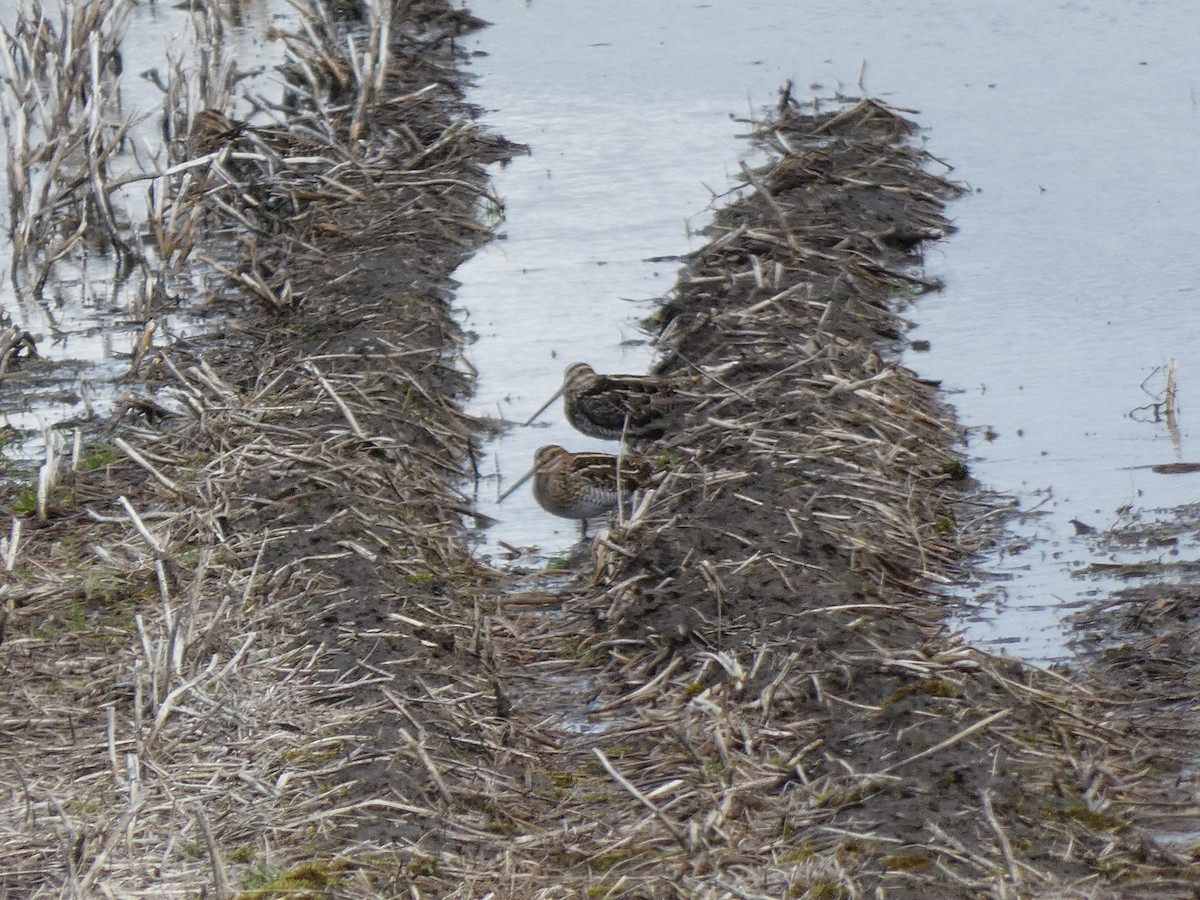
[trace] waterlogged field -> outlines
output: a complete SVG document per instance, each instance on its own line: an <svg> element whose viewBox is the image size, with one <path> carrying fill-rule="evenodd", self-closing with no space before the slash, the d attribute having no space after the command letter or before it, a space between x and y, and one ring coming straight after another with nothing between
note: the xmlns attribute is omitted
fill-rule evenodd
<svg viewBox="0 0 1200 900"><path fill-rule="evenodd" d="M1016 19L980 8L930 18L902 3L860 21L817 3L800 33L762 23L788 20L787 10L763 1L751 16L670 4L634 10L611 0L588 8L477 3L495 26L465 40L477 51L475 95L493 128L532 150L496 174L503 235L461 269L457 314L478 339L470 354L479 377L474 410L518 423L555 389L567 363L582 359L602 371L645 371L654 356L638 323L668 289L680 255L694 249L714 204L742 175L729 161L750 156L745 121L789 79L819 95L856 90L859 77L902 105L920 107L929 144L976 193L953 207L959 234L932 253L928 265L947 288L910 311L929 349L908 362L951 389L968 429L973 472L986 488L1014 495L1024 513L967 593L976 603L964 622L969 638L1044 662L1066 654L1062 615L1114 583L1073 576L1096 559L1074 523L1102 530L1132 514L1194 501L1196 477L1155 475L1150 465L1189 458L1193 431L1186 411L1198 328L1187 293L1196 289L1178 268L1186 228L1134 232L1100 260L1079 250L1088 240L1069 222L1082 207L1106 234L1124 232L1140 204L1153 202L1157 221L1184 220L1193 206L1187 185L1163 195L1164 172L1189 145L1188 54L1170 55L1173 26L1152 9L1132 23L1120 12L1026 10L1023 20L1045 40L1067 32L1081 37L1071 54L1047 54L1035 77L1016 55L975 52L1013 40ZM133 377L155 348L221 331L206 302L232 293L286 305L286 279L259 266L227 278L241 223L231 214L228 251L194 252L195 211L175 201L201 188L218 198L237 189L198 182L212 176L187 138L196 111L219 107L260 125L278 118L284 92L278 72L297 18L286 2L214 3L193 13L160 4L71 4L3 9L8 241L1 242L0 401L5 416L4 456L22 472L75 450L75 427L104 429L121 417L170 412L173 398L148 396ZM499 562L521 547L553 559L574 543L575 527L545 515L524 491L497 505L498 492L528 466L537 445L559 442L574 450L611 448L572 433L554 408L534 427L501 432L481 466L475 504L499 524L485 533L481 552ZM1070 152L1032 152L1043 145L1073 146L1096 126L1092 117L1063 112L1082 75L1137 113L1139 126L1087 141L1093 162L1074 170ZM922 25L911 34L938 75L916 79L884 34ZM1162 412L1167 367L1174 359L1184 412L1168 425ZM1093 189L1109 157L1139 161L1120 183ZM1119 32L1128 43L1124 67L1095 65ZM1041 159L1036 172L1013 161ZM705 73L681 82L678 71ZM1050 137L1070 126L1074 138Z"/></svg>
<svg viewBox="0 0 1200 900"><path fill-rule="evenodd" d="M32 461L46 461L78 441L76 427L96 431L127 415L143 415L171 399L148 397L134 376L156 348L209 334L224 327L207 315L203 305L227 288L223 270L232 256L196 252L194 234L200 212L188 202L200 193L231 193L230 183L215 184L204 147L188 141L193 118L205 108L226 108L257 123L270 119L283 94L277 72L287 42L270 31L295 25L296 13L286 2L235 4L236 16L218 2L195 4L194 12L167 4L73 1L60 3L13 3L0 10L0 101L6 121L7 177L0 186L7 240L0 241L0 325L7 329L0 337L0 404L7 427L3 455L21 472ZM221 164L236 167L233 154Z"/></svg>

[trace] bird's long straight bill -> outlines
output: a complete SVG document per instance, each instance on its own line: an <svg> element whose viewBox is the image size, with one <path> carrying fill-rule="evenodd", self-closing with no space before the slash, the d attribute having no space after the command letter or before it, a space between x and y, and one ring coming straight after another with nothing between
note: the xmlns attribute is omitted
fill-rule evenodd
<svg viewBox="0 0 1200 900"><path fill-rule="evenodd" d="M565 383L534 413L524 422L522 427L530 425L564 393Z"/></svg>
<svg viewBox="0 0 1200 900"><path fill-rule="evenodd" d="M496 502L501 503L509 496L533 477L537 473L538 469L536 464L500 495Z"/></svg>

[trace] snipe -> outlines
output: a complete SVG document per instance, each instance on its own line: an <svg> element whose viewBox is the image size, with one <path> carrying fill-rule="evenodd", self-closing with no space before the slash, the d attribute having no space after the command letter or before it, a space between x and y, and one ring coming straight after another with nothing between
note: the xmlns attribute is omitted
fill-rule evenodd
<svg viewBox="0 0 1200 900"><path fill-rule="evenodd" d="M533 491L535 499L546 511L561 517L581 520L586 535L587 520L608 513L630 497L633 491L645 485L653 474L653 467L645 458L632 454L621 456L592 452L571 453L556 444L538 448L535 454L533 467L498 498L503 501L530 478L534 478Z"/></svg>
<svg viewBox="0 0 1200 900"><path fill-rule="evenodd" d="M566 419L575 429L591 437L614 440L625 436L635 439L658 439L666 432L670 415L679 405L678 389L697 381L694 376L661 377L620 374L598 374L588 364L576 362L566 368L562 387L523 424L529 425L559 397L563 396Z"/></svg>
<svg viewBox="0 0 1200 900"><path fill-rule="evenodd" d="M199 156L214 152L226 144L239 138L246 131L246 123L233 119L221 111L213 108L207 108L197 113L190 124L187 140L188 149L192 155Z"/></svg>

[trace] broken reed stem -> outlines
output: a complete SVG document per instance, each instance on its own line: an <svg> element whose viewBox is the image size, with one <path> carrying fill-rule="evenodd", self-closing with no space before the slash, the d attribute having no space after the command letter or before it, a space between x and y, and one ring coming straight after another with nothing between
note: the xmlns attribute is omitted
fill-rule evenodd
<svg viewBox="0 0 1200 900"><path fill-rule="evenodd" d="M164 551L163 546L145 524L136 510L127 498L123 495L116 498L125 510L127 515L139 534L150 548L156 557L161 557Z"/></svg>
<svg viewBox="0 0 1200 900"><path fill-rule="evenodd" d="M648 798L623 776L617 771L599 747L593 747L592 751L604 769L617 783L655 816L675 839L686 853L690 850L690 843L687 834L680 825L669 818Z"/></svg>
<svg viewBox="0 0 1200 900"><path fill-rule="evenodd" d="M150 474L161 484L173 493L178 494L184 493L178 484L162 472L148 460L145 456L130 445L123 438L114 438L112 443L138 465Z"/></svg>
<svg viewBox="0 0 1200 900"><path fill-rule="evenodd" d="M370 439L368 434L362 429L353 413L329 381L325 377L314 363L307 361L304 365L305 369L316 378L323 390L327 393L337 406L350 426L355 436L365 441Z"/></svg>
<svg viewBox="0 0 1200 900"><path fill-rule="evenodd" d="M15 516L11 520L11 528L9 537L5 540L0 541L0 549L3 553L5 570L11 574L15 567L20 544L22 529L21 519ZM8 600L9 606L13 602L11 596Z"/></svg>
<svg viewBox="0 0 1200 900"><path fill-rule="evenodd" d="M208 855L212 873L212 889L214 900L230 900L234 894L218 845L214 837L206 815L203 808L200 804L196 804L193 809L193 815L203 838L205 847Z"/></svg>
<svg viewBox="0 0 1200 900"><path fill-rule="evenodd" d="M985 789L980 791L980 803L986 820L995 835L1008 872L1009 879L1014 887L1019 887L1021 883L1021 875L1010 842L994 812L989 791Z"/></svg>
<svg viewBox="0 0 1200 900"><path fill-rule="evenodd" d="M59 432L46 427L43 431L45 446L45 461L39 469L37 483L37 509L38 517L42 522L47 519L49 506L53 499L61 467L62 436Z"/></svg>
<svg viewBox="0 0 1200 900"><path fill-rule="evenodd" d="M1008 717L1012 712L1011 708L1001 709L963 729L954 735L924 750L910 756L898 762L879 770L878 775L886 775L906 766L911 763L937 754Z"/></svg>

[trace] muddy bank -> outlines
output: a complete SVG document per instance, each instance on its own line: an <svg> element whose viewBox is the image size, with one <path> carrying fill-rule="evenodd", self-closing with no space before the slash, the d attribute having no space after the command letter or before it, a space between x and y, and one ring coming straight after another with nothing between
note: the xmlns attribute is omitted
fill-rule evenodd
<svg viewBox="0 0 1200 900"><path fill-rule="evenodd" d="M210 305L230 322L224 340L157 351L141 368L147 383L176 407L167 419L133 410L110 442L86 446L40 517L14 487L6 500L20 531L3 552L9 616L1 655L12 690L0 701L3 889L18 894L189 896L811 896L1120 896L1131 884L1160 896L1189 895L1192 863L1148 838L1133 811L1179 760L1132 729L1119 699L955 644L938 625L946 600L932 591L975 546L992 508L972 500L951 417L933 389L893 362L905 326L896 309L929 287L918 271L920 244L948 233L943 205L958 191L918 149L906 115L871 101L815 112L784 97L762 132L777 158L746 177L752 194L717 213L710 244L689 261L658 322L662 372L705 372L671 436L645 448L660 472L652 493L589 548L586 571L561 592L503 579L470 558L464 485L481 431L458 404L470 385L449 311L452 268L488 235L485 165L513 149L478 130L462 98L455 40L470 16L434 1L400 6L387 24L350 6L314 7L304 34L292 35L297 109L283 132L222 125L204 194L180 196L204 212L215 246L236 222L254 236L229 263L238 283ZM347 58L347 35L369 54Z"/></svg>

